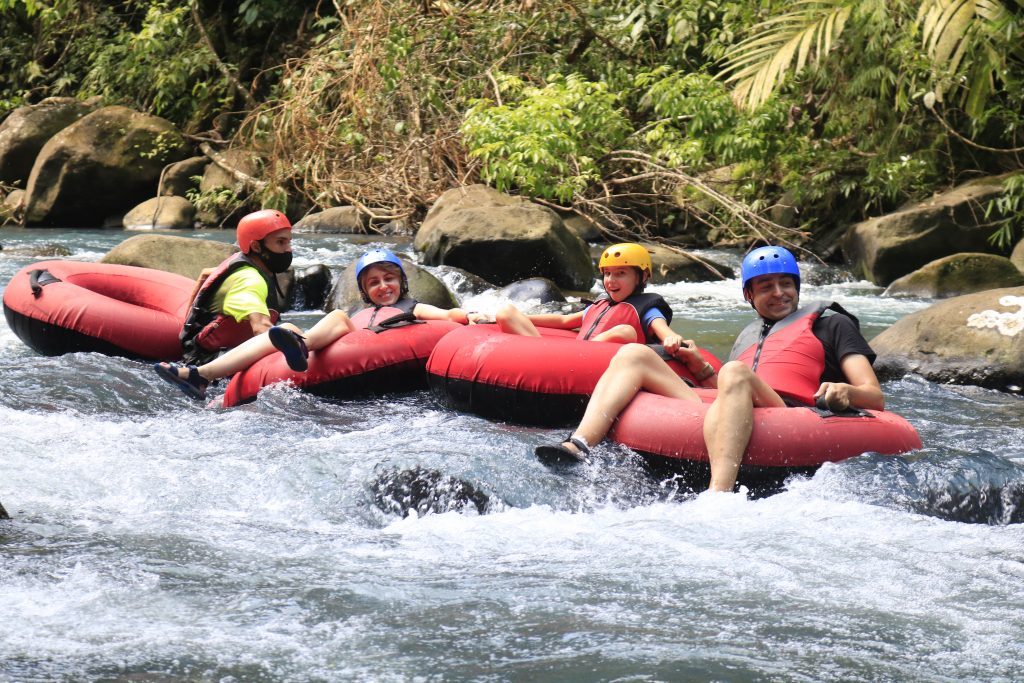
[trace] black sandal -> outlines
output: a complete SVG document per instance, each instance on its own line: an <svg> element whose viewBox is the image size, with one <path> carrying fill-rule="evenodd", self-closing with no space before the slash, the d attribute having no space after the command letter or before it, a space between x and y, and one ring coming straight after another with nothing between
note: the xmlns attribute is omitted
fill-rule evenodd
<svg viewBox="0 0 1024 683"><path fill-rule="evenodd" d="M535 456L546 465L554 465L585 464L590 462L590 449L586 442L574 435L570 435L566 440L556 445L543 445L535 448ZM569 448L564 444L572 444L576 449Z"/></svg>
<svg viewBox="0 0 1024 683"><path fill-rule="evenodd" d="M273 326L268 331L268 337L275 348L282 352L288 365L293 371L300 372L306 371L308 367L308 350L302 336L289 329L279 326Z"/></svg>
<svg viewBox="0 0 1024 683"><path fill-rule="evenodd" d="M168 363L165 368L163 363L154 363L154 369L160 377L176 386L188 396L196 401L205 399L209 381L200 375L195 365L183 365L176 363ZM186 378L179 377L179 369L185 369L189 372Z"/></svg>

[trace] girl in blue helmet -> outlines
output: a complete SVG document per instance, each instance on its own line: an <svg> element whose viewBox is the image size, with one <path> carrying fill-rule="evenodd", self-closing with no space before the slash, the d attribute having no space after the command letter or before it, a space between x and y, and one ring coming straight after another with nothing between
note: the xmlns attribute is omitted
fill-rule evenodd
<svg viewBox="0 0 1024 683"><path fill-rule="evenodd" d="M415 301L408 296L408 282L401 260L389 249L375 249L364 254L356 261L355 278L361 296L368 307L350 316L339 310L331 311L306 332L289 322L277 325L237 346L210 362L202 365L184 365L176 363L158 363L153 366L160 377L175 385L192 398L203 399L211 382L243 370L275 350L283 353L290 368L299 372L307 370L309 353L323 348L356 329L395 322L400 319L447 320L462 324L476 321L476 314L469 314L458 308L448 310Z"/></svg>
<svg viewBox="0 0 1024 683"><path fill-rule="evenodd" d="M833 411L851 407L883 410L885 400L872 367L875 355L859 331L857 319L836 304L819 302L799 307L800 270L792 253L781 247L770 246L753 250L742 260L741 277L743 296L759 316L738 336L729 360L717 373L692 351L688 339L679 356L704 386L717 387L718 393L705 418L703 433L711 467L710 490L732 491L753 429L753 408L823 404ZM640 390L689 401L701 401L697 394L648 347L631 343L619 350L597 384L578 428L561 444L537 447L536 454L544 460L586 459L590 446L602 440L619 414Z"/></svg>

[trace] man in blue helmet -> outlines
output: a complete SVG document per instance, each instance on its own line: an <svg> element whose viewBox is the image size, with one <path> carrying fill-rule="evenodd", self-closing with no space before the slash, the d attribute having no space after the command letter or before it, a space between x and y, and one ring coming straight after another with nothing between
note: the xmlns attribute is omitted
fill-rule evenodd
<svg viewBox="0 0 1024 683"><path fill-rule="evenodd" d="M800 273L795 257L785 248L770 246L752 250L743 260L741 275L743 295L759 316L738 335L728 362L717 372L705 361L691 340L685 340L676 355L704 386L717 387L718 394L708 411L702 428L711 466L710 490L732 492L753 428L753 408L824 403L834 411L851 407L883 410L885 400L872 367L875 355L859 331L857 319L836 304L815 303L799 308ZM701 401L697 394L647 346L629 343L618 352L596 386L581 423L568 440L558 445L540 446L536 452L541 458L587 458L590 446L604 438L616 418L640 390L690 401Z"/></svg>
<svg viewBox="0 0 1024 683"><path fill-rule="evenodd" d="M416 301L408 296L408 282L401 260L389 249L374 249L357 259L355 278L361 296L368 307L349 316L341 310L331 311L305 333L295 326L287 323L274 326L207 363L200 365L184 365L173 363L158 363L153 367L162 378L175 385L192 398L205 398L207 388L213 380L229 376L246 368L277 349L283 353L290 368L299 372L307 370L309 353L323 348L356 329L385 326L411 320L448 320L462 324L476 322L483 316L458 309L443 309Z"/></svg>

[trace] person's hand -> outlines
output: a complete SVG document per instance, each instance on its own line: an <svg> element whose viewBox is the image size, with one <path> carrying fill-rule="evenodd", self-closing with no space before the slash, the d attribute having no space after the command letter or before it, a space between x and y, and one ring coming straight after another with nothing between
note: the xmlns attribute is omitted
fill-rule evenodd
<svg viewBox="0 0 1024 683"><path fill-rule="evenodd" d="M821 384L814 396L816 403L819 399L823 398L830 411L837 412L848 409L851 405L850 396L850 384L826 382Z"/></svg>
<svg viewBox="0 0 1024 683"><path fill-rule="evenodd" d="M473 325L484 322L492 322L488 315L483 313L471 312L466 315L468 324Z"/></svg>

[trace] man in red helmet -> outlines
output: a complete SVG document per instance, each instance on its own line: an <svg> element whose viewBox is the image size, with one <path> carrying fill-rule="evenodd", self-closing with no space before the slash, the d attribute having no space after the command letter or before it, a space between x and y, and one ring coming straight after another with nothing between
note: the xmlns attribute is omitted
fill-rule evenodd
<svg viewBox="0 0 1024 683"><path fill-rule="evenodd" d="M211 270L200 276L190 311L180 334L186 363L201 364L214 359L219 353L269 329L276 323L282 295L275 275L287 271L292 261L291 241L293 228L287 217L279 211L267 209L245 215L238 223L236 237L241 252L233 255Z"/></svg>

